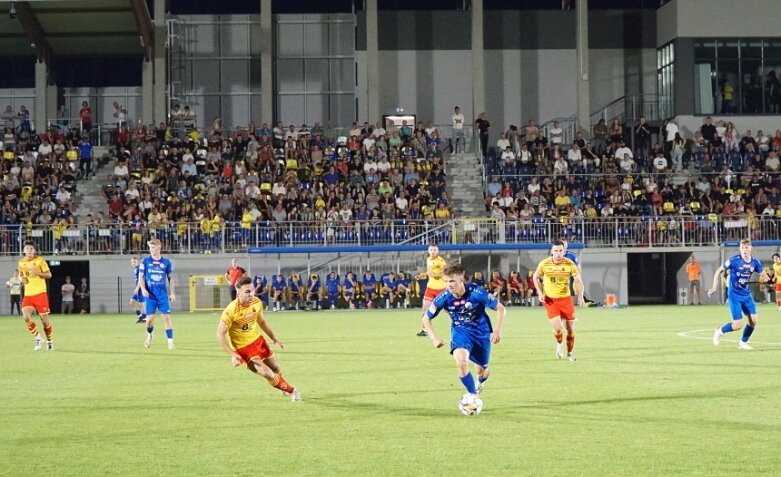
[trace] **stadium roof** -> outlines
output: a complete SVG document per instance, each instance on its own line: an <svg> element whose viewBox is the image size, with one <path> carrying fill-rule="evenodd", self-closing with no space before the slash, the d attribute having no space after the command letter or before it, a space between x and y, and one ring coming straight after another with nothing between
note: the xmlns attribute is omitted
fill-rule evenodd
<svg viewBox="0 0 781 477"><path fill-rule="evenodd" d="M148 29L151 25L145 0L44 0L40 1L16 2L0 1L0 56L35 56L39 58L69 56L140 56L146 53L141 38L152 38Z"/></svg>

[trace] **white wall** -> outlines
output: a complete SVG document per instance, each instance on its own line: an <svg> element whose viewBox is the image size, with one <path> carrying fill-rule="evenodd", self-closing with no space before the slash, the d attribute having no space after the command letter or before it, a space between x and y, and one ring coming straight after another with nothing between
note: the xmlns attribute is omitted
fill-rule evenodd
<svg viewBox="0 0 781 477"><path fill-rule="evenodd" d="M671 20L676 21L677 29L676 37L718 37L722 38L737 37L743 37L772 36L771 32L775 32L776 36L781 36L781 30L779 30L780 6L778 0L741 0L737 2L730 0L674 0L659 12L665 17L660 17L656 25L663 25L662 20L669 21L668 17L672 15L666 8L675 8L676 12ZM657 32L669 37L669 32L666 28L660 32L658 27ZM759 36L756 32L763 32Z"/></svg>

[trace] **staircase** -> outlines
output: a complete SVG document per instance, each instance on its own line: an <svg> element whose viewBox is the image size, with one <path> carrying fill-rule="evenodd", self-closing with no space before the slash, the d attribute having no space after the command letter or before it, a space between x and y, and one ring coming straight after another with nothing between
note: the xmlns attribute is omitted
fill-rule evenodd
<svg viewBox="0 0 781 477"><path fill-rule="evenodd" d="M456 217L460 218L467 217L477 217L486 216L482 164L480 164L475 153L470 152L462 154L451 154L447 163L447 192L452 202L452 206Z"/></svg>
<svg viewBox="0 0 781 477"><path fill-rule="evenodd" d="M80 217L84 217L88 214L92 214L93 218L100 211L107 213L108 210L103 192L104 186L112 182L107 178L113 170L113 160L101 159L105 156L110 156L110 148L105 146L99 147L95 146L93 150L94 154L93 164L93 175L91 179L87 180L83 179L79 181L77 186L76 201L78 205L78 212Z"/></svg>

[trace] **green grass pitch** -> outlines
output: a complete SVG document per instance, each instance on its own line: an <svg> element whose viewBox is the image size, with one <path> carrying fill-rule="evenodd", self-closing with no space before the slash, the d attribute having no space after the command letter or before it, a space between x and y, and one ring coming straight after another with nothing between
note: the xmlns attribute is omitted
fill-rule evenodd
<svg viewBox="0 0 781 477"><path fill-rule="evenodd" d="M144 328L130 315L54 316L55 352L32 352L33 340L19 318L0 317L0 475L16 476L333 475L487 475L653 475L657 476L780 475L781 463L781 313L771 305L760 306L760 323L752 339L755 351L736 350L737 333L726 336L718 348L709 341L714 327L728 320L725 306L580 309L575 363L555 360L553 339L542 308L510 308L502 342L493 348L491 377L483 394L484 410L478 417L463 417L456 407L462 392L453 361L445 349L434 349L428 339L414 336L419 329L419 311L291 312L266 314L271 325L288 349L277 353L288 381L302 389L303 402L291 402L248 370L230 367L229 358L215 343L217 313L174 314L177 350L167 350L160 320L152 349L143 348ZM434 321L437 331L447 338L449 322L445 314Z"/></svg>

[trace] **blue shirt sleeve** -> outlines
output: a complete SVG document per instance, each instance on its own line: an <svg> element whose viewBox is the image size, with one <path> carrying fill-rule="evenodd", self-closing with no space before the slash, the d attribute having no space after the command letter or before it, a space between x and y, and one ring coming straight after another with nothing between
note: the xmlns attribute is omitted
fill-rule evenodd
<svg viewBox="0 0 781 477"><path fill-rule="evenodd" d="M429 319L433 319L437 316L444 306L445 302L445 297L446 293L441 293L434 299L429 307L426 311L426 315Z"/></svg>
<svg viewBox="0 0 781 477"><path fill-rule="evenodd" d="M472 292L476 297L478 302L482 303L485 307L492 310L496 310L499 303L499 297L493 297L483 288L478 286L474 286Z"/></svg>

